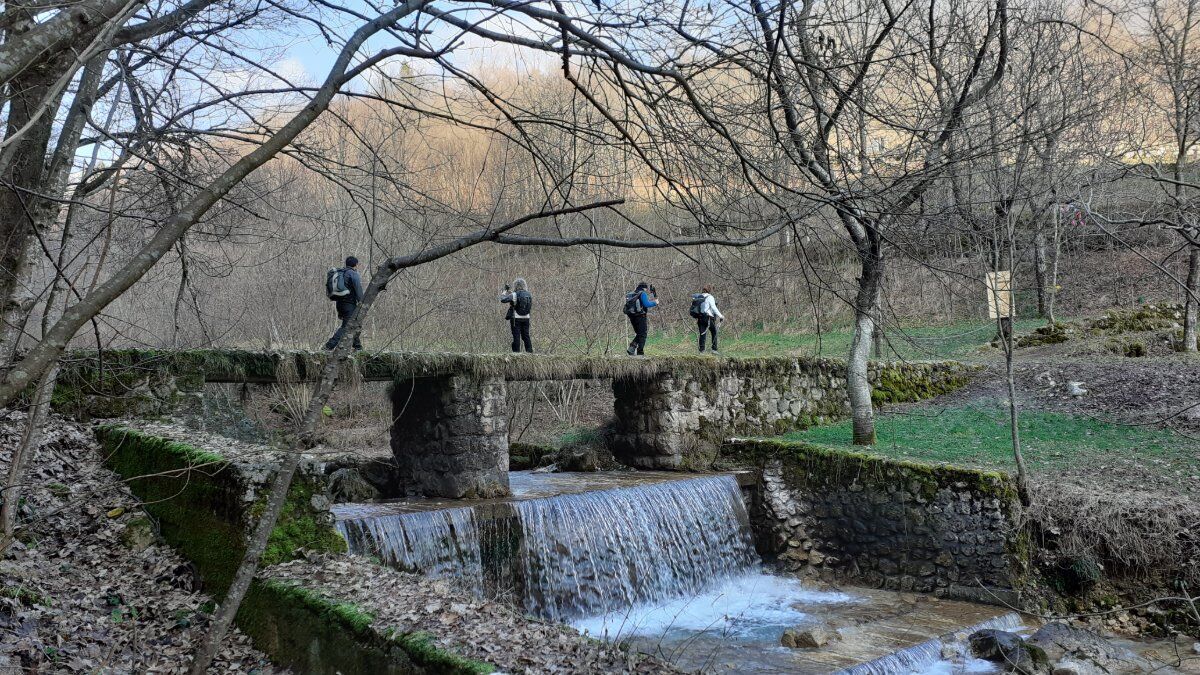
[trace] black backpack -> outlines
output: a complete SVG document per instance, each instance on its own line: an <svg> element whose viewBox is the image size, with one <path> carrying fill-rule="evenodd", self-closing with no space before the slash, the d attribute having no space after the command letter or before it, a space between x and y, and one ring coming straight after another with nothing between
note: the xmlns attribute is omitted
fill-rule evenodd
<svg viewBox="0 0 1200 675"><path fill-rule="evenodd" d="M349 299L351 291L346 281L346 268L331 268L327 271L326 282L326 294L329 299L334 301L345 300Z"/></svg>
<svg viewBox="0 0 1200 675"><path fill-rule="evenodd" d="M515 294L514 310L515 314L522 316L529 316L532 305L532 295L527 291L517 291Z"/></svg>
<svg viewBox="0 0 1200 675"><path fill-rule="evenodd" d="M703 310L705 299L704 294L693 294L692 298L692 302L688 313L694 318L698 319L706 315Z"/></svg>
<svg viewBox="0 0 1200 675"><path fill-rule="evenodd" d="M641 291L634 291L636 292L627 293L624 308L624 314L632 316L646 314L646 310L641 301Z"/></svg>

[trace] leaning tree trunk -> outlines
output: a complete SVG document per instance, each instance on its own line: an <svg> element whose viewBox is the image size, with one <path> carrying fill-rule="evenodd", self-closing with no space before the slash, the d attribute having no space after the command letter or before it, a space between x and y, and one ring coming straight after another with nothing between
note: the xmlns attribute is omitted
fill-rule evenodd
<svg viewBox="0 0 1200 675"><path fill-rule="evenodd" d="M26 468L32 461L40 443L43 423L49 411L53 391L57 379L58 369L56 365L45 373L38 384L33 404L29 411L24 433L17 447L13 449L10 461L9 472L3 492L3 503L0 507L0 557L7 550L13 539Z"/></svg>
<svg viewBox="0 0 1200 675"><path fill-rule="evenodd" d="M288 492L304 451L312 446L314 433L329 398L337 383L340 370L351 352L352 337L361 327L382 283L377 280L369 284L363 300L350 323L350 330L346 331L328 358L299 428L291 437L286 452L269 488L265 511L259 520L248 542L234 579L215 613L212 626L198 650L190 670L191 675L204 675L219 649L257 572L259 563L285 504Z"/></svg>
<svg viewBox="0 0 1200 675"><path fill-rule="evenodd" d="M879 310L879 300L884 268L882 251L878 243L859 251L861 270L855 302L855 326L847 366L847 391L852 412L853 430L853 444L858 445L871 445L876 442L871 384L869 380L868 364L875 331L875 317Z"/></svg>
<svg viewBox="0 0 1200 675"><path fill-rule="evenodd" d="M1185 304L1184 328L1182 350L1188 352L1197 352L1197 321L1198 307L1197 298L1200 298L1200 246L1191 246L1189 252Z"/></svg>

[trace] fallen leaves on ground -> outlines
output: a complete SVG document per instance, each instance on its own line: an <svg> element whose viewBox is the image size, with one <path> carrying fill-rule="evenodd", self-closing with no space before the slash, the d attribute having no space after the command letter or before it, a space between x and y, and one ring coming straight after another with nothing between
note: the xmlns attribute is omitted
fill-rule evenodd
<svg viewBox="0 0 1200 675"><path fill-rule="evenodd" d="M99 448L87 428L55 416L47 422L39 449L30 466L17 541L0 563L0 672L111 673L185 673L194 650L207 631L214 603L203 591L194 567L158 539L129 536L135 530L151 524L138 501L118 477L101 466ZM228 635L211 672L228 673L283 673L252 647L246 636L235 630ZM26 418L23 412L0 410L0 471L7 475L12 449L18 445Z"/></svg>
<svg viewBox="0 0 1200 675"><path fill-rule="evenodd" d="M299 584L337 602L352 604L374 617L373 629L383 632L391 628L399 633L428 632L438 646L465 657L491 663L509 673L665 673L678 671L659 660L586 637L564 625L545 622L524 615L504 603L481 599L445 580L428 578L394 570L352 556L315 556L310 560L300 560L279 564L264 571L263 576Z"/></svg>

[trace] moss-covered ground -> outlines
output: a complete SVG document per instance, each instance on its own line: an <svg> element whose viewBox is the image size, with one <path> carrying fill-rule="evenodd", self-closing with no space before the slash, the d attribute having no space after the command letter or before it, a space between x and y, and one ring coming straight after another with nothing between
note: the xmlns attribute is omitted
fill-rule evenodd
<svg viewBox="0 0 1200 675"><path fill-rule="evenodd" d="M1107 463L1132 460L1157 469L1159 473L1189 477L1200 472L1200 441L1155 427L1126 425L1101 421L1087 417L1027 409L1019 414L1023 454L1032 471L1049 476L1062 469L1082 469L1090 466L1100 472ZM973 407L925 408L878 415L876 428L878 443L869 451L882 456L928 462L942 462L991 469L1012 470L1014 466L1007 410L998 405ZM851 429L848 421L790 433L784 438L840 448L850 448Z"/></svg>

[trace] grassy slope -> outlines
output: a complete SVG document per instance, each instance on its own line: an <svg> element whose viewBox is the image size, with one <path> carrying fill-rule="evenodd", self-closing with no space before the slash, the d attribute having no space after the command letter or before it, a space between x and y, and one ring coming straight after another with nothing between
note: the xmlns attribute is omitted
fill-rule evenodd
<svg viewBox="0 0 1200 675"><path fill-rule="evenodd" d="M1139 462L1156 465L1160 472L1193 474L1200 470L1200 442L1162 429L1106 423L1084 417L1025 410L1020 417L1024 455L1032 471L1045 474L1061 468L1093 465L1098 472L1108 460L1136 457ZM994 469L1011 469L1013 465L1007 411L998 406L985 408L956 408L916 410L880 415L877 426L878 442L873 451L881 455L930 462L945 462ZM833 446L848 447L850 436L849 421L788 434L786 438Z"/></svg>
<svg viewBox="0 0 1200 675"><path fill-rule="evenodd" d="M722 355L734 356L805 355L844 358L849 350L852 332L849 327L828 330L819 335L811 333L744 331L731 322L724 327L720 338ZM989 342L995 336L995 324L989 321L967 321L941 326L909 327L891 330L888 336L890 347L896 353L889 355L907 359L925 359L958 358L967 356ZM685 333L653 334L648 342L647 355L676 355L696 353L696 332ZM1045 323L1039 318L1016 321L1018 333L1027 332Z"/></svg>

